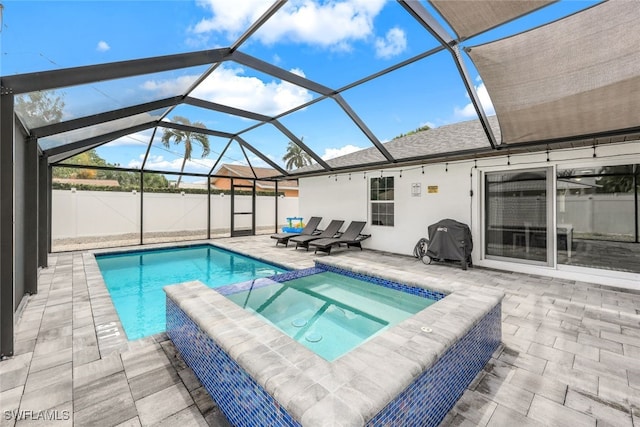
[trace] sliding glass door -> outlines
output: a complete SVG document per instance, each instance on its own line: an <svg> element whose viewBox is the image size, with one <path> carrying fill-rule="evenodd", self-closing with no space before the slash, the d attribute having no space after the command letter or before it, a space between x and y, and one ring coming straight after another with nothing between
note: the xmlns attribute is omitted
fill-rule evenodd
<svg viewBox="0 0 640 427"><path fill-rule="evenodd" d="M488 258L510 258L529 263L552 265L552 207L550 202L552 193L552 176L551 168L485 173L485 253Z"/></svg>
<svg viewBox="0 0 640 427"><path fill-rule="evenodd" d="M574 167L570 169L559 169L557 173L557 212L558 234L558 264L640 273L640 249L639 228L640 209L639 196L640 166L636 164L627 165Z"/></svg>

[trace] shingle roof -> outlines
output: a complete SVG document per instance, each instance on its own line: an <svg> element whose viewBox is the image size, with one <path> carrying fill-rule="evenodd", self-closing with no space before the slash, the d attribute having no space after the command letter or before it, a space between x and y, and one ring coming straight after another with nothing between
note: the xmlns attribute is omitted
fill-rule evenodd
<svg viewBox="0 0 640 427"><path fill-rule="evenodd" d="M229 176L241 178L254 177L250 166L231 164L222 164L214 174L215 175L225 175L220 172L225 169L230 172ZM282 175L278 171L271 168L257 167L253 167L253 170L257 178L268 178ZM279 188L298 188L298 182L295 180L281 180L279 183ZM273 188L274 184L270 181L257 181L257 183L260 187L269 188ZM218 176L219 177L212 177L212 182L214 182L222 177Z"/></svg>
<svg viewBox="0 0 640 427"><path fill-rule="evenodd" d="M479 120L472 120L439 127L400 137L384 143L384 146L396 160L400 161L418 157L452 153L487 148L491 147ZM381 161L385 160L375 147L371 147L326 161L330 166L337 168ZM492 130L498 141L500 140L500 131L496 116L488 117ZM322 170L319 165L316 164L295 170L295 172L318 171Z"/></svg>

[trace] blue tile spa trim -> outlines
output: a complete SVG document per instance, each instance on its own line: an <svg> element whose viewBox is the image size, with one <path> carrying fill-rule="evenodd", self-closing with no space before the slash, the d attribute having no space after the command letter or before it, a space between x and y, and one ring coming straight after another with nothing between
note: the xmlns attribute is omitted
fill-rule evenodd
<svg viewBox="0 0 640 427"><path fill-rule="evenodd" d="M501 341L501 304L498 304L481 318L477 324L447 350L434 365L427 369L371 419L367 422L367 426L437 426L488 361ZM210 337L168 297L167 302L167 333L182 356L228 419L235 426L296 426L300 424Z"/></svg>
<svg viewBox="0 0 640 427"><path fill-rule="evenodd" d="M167 334L174 344L187 364L192 370L232 425L240 427L271 426L282 427L300 426L283 407L258 384L177 306L171 299L167 297Z"/></svg>
<svg viewBox="0 0 640 427"><path fill-rule="evenodd" d="M281 273L270 277L273 281L280 283L297 279L302 278L307 276L324 272L325 270L321 268L315 267L303 269L297 270L293 270L285 273Z"/></svg>
<svg viewBox="0 0 640 427"><path fill-rule="evenodd" d="M400 291L414 295L438 301L444 298L446 294L428 289L408 285L360 273L357 273L333 266L319 263L316 260L316 269L324 271L328 271L344 275L353 278Z"/></svg>
<svg viewBox="0 0 640 427"><path fill-rule="evenodd" d="M326 270L313 267L300 270L294 270L264 278L260 278L248 281L215 288L214 290L221 294L226 296L241 292L259 288L292 280L323 272Z"/></svg>
<svg viewBox="0 0 640 427"><path fill-rule="evenodd" d="M467 387L487 362L501 341L501 305L498 304L460 340L447 350L434 366L424 372L406 389L401 393L373 418L366 424L369 426L437 426L451 409Z"/></svg>

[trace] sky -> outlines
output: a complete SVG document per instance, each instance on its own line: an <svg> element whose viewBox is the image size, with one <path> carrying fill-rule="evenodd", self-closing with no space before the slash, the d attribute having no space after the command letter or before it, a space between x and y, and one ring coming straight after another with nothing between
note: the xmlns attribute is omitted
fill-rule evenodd
<svg viewBox="0 0 640 427"><path fill-rule="evenodd" d="M272 4L261 0L101 1L0 1L3 6L0 39L2 75L19 74L190 52L230 46ZM394 0L290 0L262 28L240 47L240 51L333 89L338 89L437 46L437 42ZM426 125L433 127L478 118L449 53L441 52L345 92L341 95L381 142ZM318 98L319 94L227 60L192 92L191 96L271 116L276 115ZM61 89L56 92L65 101L64 120L182 94L208 67L204 66ZM334 100L321 101L280 119L283 124L322 158L328 159L373 145ZM272 125L266 125L244 132L256 122L182 104L170 112L166 120L180 115L218 131L237 133L281 166L289 139ZM560 2L464 42L465 48L514 34L556 19L592 5L595 1L568 0ZM150 130L125 137L98 148L98 153L109 162L126 167L139 168L152 134ZM181 146L162 147L159 133L155 136L145 168L156 170L180 170L183 155ZM185 171L207 174L227 144L228 139L210 137L211 155L200 159L201 150L196 149ZM487 114L494 114L489 95L473 64L465 54L465 64ZM221 162L246 164L245 156L233 142ZM50 146L78 139L78 133L72 133L59 140L42 140L41 144ZM247 156L253 166L267 166L264 162L248 151ZM427 3L422 3L448 28ZM108 125L96 132L112 129Z"/></svg>

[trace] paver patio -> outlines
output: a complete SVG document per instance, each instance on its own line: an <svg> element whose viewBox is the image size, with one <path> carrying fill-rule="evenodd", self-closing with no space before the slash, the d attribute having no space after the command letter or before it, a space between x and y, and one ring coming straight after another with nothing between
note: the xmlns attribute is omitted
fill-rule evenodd
<svg viewBox="0 0 640 427"><path fill-rule="evenodd" d="M501 289L506 293L503 302L503 344L445 419L442 425L537 426L640 426L640 293L619 290L586 283L477 268L464 271L453 265L432 264L427 266L414 258L369 251L335 251L331 256L367 265L369 270L396 270L400 281L404 271L420 272L434 281L454 281ZM46 425L47 421L25 419L43 417L43 410L60 418L49 422L54 425L136 426L141 425L229 425L192 372L184 363L164 334L130 342L124 337L117 315L91 255L86 252L51 254L49 268L39 271L39 293L28 298L17 323L15 356L0 363L0 400L3 413L0 426ZM276 246L267 236L215 239L216 244L297 268L310 267L315 257L312 253Z"/></svg>

